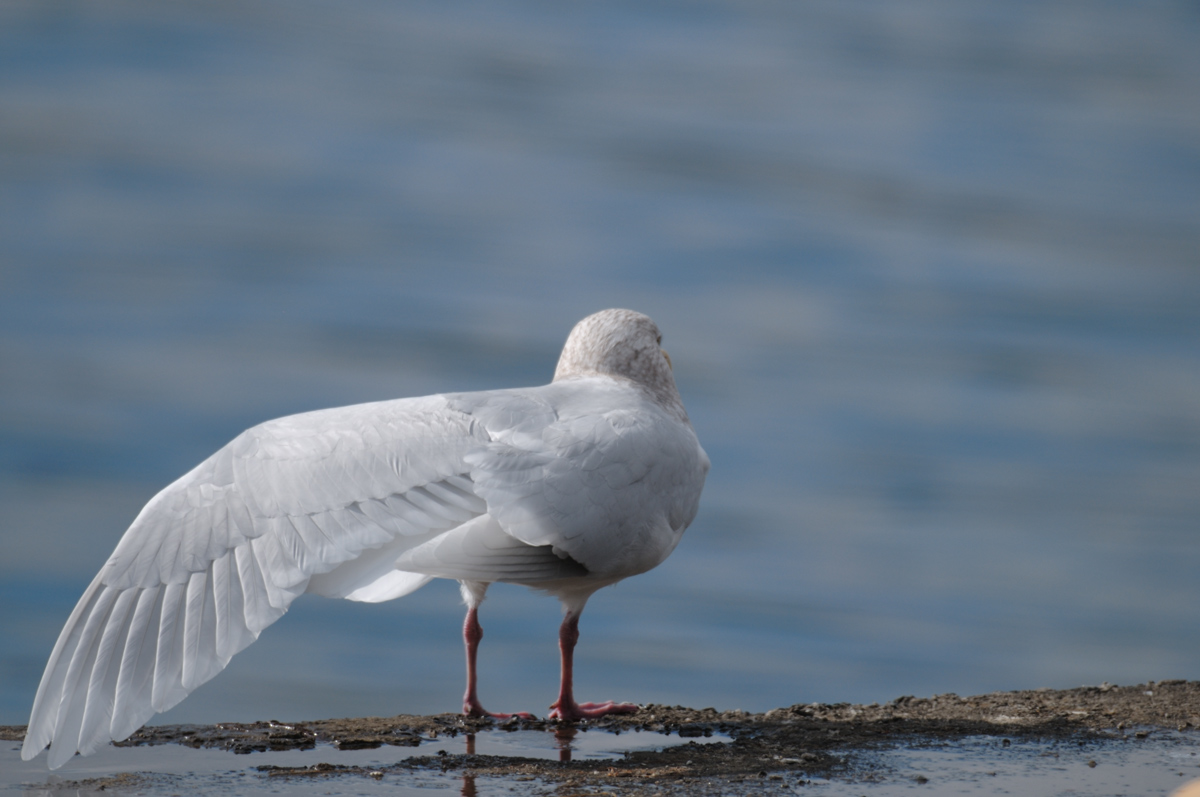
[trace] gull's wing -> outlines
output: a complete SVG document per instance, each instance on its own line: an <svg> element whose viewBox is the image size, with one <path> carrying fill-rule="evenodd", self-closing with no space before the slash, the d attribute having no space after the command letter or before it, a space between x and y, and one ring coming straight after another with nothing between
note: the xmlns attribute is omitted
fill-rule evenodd
<svg viewBox="0 0 1200 797"><path fill-rule="evenodd" d="M368 601L397 597L424 584L430 576L395 571L392 564L400 553L487 511L467 475L466 454L489 440L486 431L465 414L449 407L445 396L435 396L324 410L275 420L250 429L154 497L140 513L72 613L55 646L36 696L21 756L28 760L53 741L48 764L56 769L78 751L88 754L111 739L124 739L156 713L165 711L215 675L304 591Z"/></svg>

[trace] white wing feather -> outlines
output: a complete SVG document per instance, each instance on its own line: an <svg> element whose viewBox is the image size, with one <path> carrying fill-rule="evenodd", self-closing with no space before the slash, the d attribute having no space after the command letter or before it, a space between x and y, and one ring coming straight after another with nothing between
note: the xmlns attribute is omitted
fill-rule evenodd
<svg viewBox="0 0 1200 797"><path fill-rule="evenodd" d="M453 579L486 582L500 581L538 586L546 582L585 577L589 574L581 564L563 555L556 554L551 546L531 546L508 534L490 514L484 514L403 553L395 564L402 570Z"/></svg>

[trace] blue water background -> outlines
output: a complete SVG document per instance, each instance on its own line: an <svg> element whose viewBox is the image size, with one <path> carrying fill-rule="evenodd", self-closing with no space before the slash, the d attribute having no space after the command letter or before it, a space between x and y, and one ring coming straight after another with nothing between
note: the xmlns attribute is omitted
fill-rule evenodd
<svg viewBox="0 0 1200 797"><path fill-rule="evenodd" d="M577 677L579 697L759 710L795 703L1200 677L1200 46L1200 12L1194 2L731 2L211 2L11 2L0 4L0 723L23 723L48 653L73 604L146 500L246 427L287 413L393 397L544 383L573 322L605 306L635 307L658 320L686 403L713 465L699 516L672 558L656 570L595 594L583 618ZM162 722L283 719L457 710L461 691L460 608L455 584L438 581L406 599L376 606L307 597ZM481 691L490 708L542 712L555 695L557 604L500 584L485 603Z"/></svg>

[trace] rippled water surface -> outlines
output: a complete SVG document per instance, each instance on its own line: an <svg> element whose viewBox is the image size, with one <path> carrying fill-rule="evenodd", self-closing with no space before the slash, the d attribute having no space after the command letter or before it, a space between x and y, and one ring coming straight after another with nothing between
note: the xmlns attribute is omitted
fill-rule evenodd
<svg viewBox="0 0 1200 797"><path fill-rule="evenodd" d="M0 17L0 723L23 723L57 630L128 524L152 495L249 425L288 413L390 397L544 383L573 322L604 306L636 307L659 321L688 410L714 463L698 519L661 568L596 594L583 617L576 681L580 697L760 710L795 703L1200 677L1200 182L1200 17L1193 3L943 2L323 3L319 2L3 3ZM459 706L461 609L454 584L440 582L379 607L305 597L222 674L160 720L202 722L449 711ZM542 712L555 695L557 604L499 584L483 609L482 695L489 708Z"/></svg>

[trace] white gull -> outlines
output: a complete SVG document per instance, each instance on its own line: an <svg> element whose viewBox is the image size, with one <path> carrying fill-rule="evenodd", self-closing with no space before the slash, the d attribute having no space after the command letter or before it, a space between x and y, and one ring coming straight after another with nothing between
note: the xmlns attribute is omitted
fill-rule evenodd
<svg viewBox="0 0 1200 797"><path fill-rule="evenodd" d="M606 310L585 318L571 331L551 383L540 387L438 395L335 408L285 417L249 429L153 498L135 519L70 616L52 652L35 699L21 757L28 761L52 742L47 764L56 769L73 756L128 737L156 713L168 710L218 673L304 592L368 602L398 599L437 577L458 579L466 606L467 689L463 706L465 715L504 717L484 710L476 694L476 652L482 633L476 612L492 582L520 583L558 597L562 604L560 690L549 716L566 721L638 710L632 703L576 703L573 692L572 665L580 612L595 590L657 566L671 553L695 515L709 463L684 409L654 321L630 310Z"/></svg>

